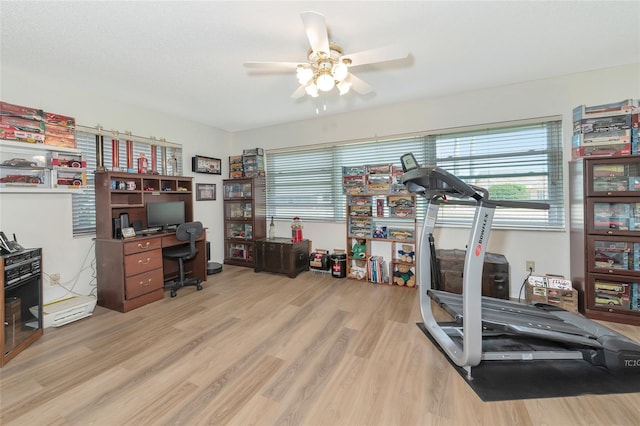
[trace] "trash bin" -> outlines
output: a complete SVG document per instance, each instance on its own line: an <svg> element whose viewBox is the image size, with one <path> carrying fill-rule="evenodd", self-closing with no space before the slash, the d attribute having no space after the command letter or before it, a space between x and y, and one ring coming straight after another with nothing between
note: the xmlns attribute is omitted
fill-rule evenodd
<svg viewBox="0 0 640 426"><path fill-rule="evenodd" d="M334 251L331 256L330 261L331 259L331 273L333 277L338 278L346 278L346 271L347 267L346 263L347 259L346 253L343 251Z"/></svg>

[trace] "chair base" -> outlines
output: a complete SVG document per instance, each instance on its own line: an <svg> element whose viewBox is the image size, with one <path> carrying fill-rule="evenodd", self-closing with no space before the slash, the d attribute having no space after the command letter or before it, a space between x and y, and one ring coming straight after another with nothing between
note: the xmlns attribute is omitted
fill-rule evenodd
<svg viewBox="0 0 640 426"><path fill-rule="evenodd" d="M169 281L164 284L164 289L169 289L171 297L176 297L177 293L177 290L183 287L188 286L196 286L197 290L199 291L203 289L202 284L201 286L202 280L199 278L191 278L183 281L177 280Z"/></svg>

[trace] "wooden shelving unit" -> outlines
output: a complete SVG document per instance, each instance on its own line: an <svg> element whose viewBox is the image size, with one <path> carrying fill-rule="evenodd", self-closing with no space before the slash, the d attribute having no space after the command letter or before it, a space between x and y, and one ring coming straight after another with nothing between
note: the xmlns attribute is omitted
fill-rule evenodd
<svg viewBox="0 0 640 426"><path fill-rule="evenodd" d="M256 241L266 237L265 199L266 195L265 178L238 178L236 179L227 179L223 181L224 209L224 263L252 268L256 266Z"/></svg>
<svg viewBox="0 0 640 426"><path fill-rule="evenodd" d="M346 272L347 278L376 283L411 287L415 287L415 269L417 228L416 215L416 199L414 195L404 191L404 187L399 182L399 175L392 164L343 167L343 188L347 195L346 208L347 219L346 230L347 239L346 244L347 249Z"/></svg>

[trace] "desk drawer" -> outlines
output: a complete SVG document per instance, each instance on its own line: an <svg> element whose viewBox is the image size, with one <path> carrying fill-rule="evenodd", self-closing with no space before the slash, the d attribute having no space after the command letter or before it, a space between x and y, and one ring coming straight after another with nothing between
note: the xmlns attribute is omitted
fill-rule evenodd
<svg viewBox="0 0 640 426"><path fill-rule="evenodd" d="M153 238L147 239L137 240L125 243L124 244L124 256L145 251L160 249L162 245L161 242L161 238Z"/></svg>
<svg viewBox="0 0 640 426"><path fill-rule="evenodd" d="M156 269L162 269L163 261L162 252L161 248L156 250L143 252L125 256L124 261L125 276L128 277Z"/></svg>
<svg viewBox="0 0 640 426"><path fill-rule="evenodd" d="M163 277L163 273L162 269L156 269L151 271L126 278L125 287L125 297L129 300L164 287Z"/></svg>

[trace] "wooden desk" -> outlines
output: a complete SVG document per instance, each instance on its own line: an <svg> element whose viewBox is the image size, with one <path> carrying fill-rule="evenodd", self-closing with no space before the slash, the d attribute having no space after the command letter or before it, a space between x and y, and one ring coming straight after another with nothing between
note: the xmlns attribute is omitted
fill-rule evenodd
<svg viewBox="0 0 640 426"><path fill-rule="evenodd" d="M96 239L97 284L98 305L121 312L127 312L131 310L164 298L164 282L178 276L178 262L173 260L164 260L162 254L162 249L186 243L176 239L175 232L168 232L122 240L116 239ZM206 272L207 265L206 250L206 230L196 243L198 253L195 258L185 263L185 272L192 277L198 277L205 281L207 277Z"/></svg>

